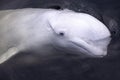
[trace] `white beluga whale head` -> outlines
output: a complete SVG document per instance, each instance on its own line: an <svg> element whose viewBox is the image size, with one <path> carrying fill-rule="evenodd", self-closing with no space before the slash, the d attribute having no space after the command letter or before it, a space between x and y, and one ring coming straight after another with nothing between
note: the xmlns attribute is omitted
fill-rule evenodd
<svg viewBox="0 0 120 80"><path fill-rule="evenodd" d="M68 51L68 53L78 54L83 56L90 57L102 57L106 55L107 55L107 49L109 42L110 44L111 37L110 37L111 35L109 31L105 25L97 19L92 16L88 14L83 13L79 13L68 10L63 10L65 11L60 11L52 15L51 13L49 16L49 23L54 32L55 32L56 36L54 40L52 41L54 41L53 45L58 49L66 51Z"/></svg>
<svg viewBox="0 0 120 80"><path fill-rule="evenodd" d="M6 10L0 11L0 39L0 63L2 63L6 61L12 57L14 55L22 51L27 50L33 49L38 51L39 54L49 54L54 52L54 49L60 53L61 52L63 52L81 55L81 56L96 57L102 57L106 55L107 53L107 48L109 44L111 39L111 35L109 31L105 25L97 19L92 16L88 14L83 13L79 13L69 10L62 10L42 9L19 9L15 10Z"/></svg>

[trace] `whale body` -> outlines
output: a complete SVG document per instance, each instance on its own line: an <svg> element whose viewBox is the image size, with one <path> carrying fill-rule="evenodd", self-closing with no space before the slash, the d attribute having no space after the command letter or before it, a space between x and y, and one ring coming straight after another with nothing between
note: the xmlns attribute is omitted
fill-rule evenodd
<svg viewBox="0 0 120 80"><path fill-rule="evenodd" d="M25 8L27 9L6 10L4 10L0 11L0 64L6 61L12 57L13 56L21 51L33 49L38 49L40 54L46 55L53 52L54 48L55 49L59 52L61 51L72 54L84 55L90 57L102 57L106 55L107 55L107 48L109 44L111 39L111 35L109 31L105 25L97 19L90 15L85 13L78 13L71 10L66 9L62 10L46 9L40 9L30 8Z"/></svg>

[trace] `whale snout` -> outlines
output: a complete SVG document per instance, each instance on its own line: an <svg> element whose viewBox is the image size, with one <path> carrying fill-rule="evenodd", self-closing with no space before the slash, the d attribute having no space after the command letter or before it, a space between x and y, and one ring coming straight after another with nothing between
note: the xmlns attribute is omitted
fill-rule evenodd
<svg viewBox="0 0 120 80"><path fill-rule="evenodd" d="M91 42L87 42L79 38L73 38L75 39L71 39L70 41L75 47L76 45L77 50L81 52L86 55L90 56L91 57L103 57L107 55L107 48L108 44L106 42L106 45L101 45L103 46L96 45L96 43ZM104 44L105 44L105 43L104 42Z"/></svg>
<svg viewBox="0 0 120 80"><path fill-rule="evenodd" d="M104 57L107 55L107 49L106 51L102 51L102 53L98 54L95 55L95 57L103 58Z"/></svg>

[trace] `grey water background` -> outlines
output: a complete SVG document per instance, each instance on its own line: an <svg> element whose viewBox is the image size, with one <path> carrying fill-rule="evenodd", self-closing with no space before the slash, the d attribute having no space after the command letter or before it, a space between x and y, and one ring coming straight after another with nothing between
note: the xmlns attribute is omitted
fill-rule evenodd
<svg viewBox="0 0 120 80"><path fill-rule="evenodd" d="M27 8L31 8L29 7L36 8L51 8L60 9L67 8L76 11L82 10L89 13L93 15L100 20L102 20L100 15L104 15L101 17L105 18L105 21L104 21L107 25L111 27L110 30L112 31L113 35L113 39L110 44L108 50L108 55L105 57L101 59L96 58L92 59L82 59L78 56L72 55L58 55L52 56L45 58L41 58L41 59L33 54L34 52L29 51L23 52L22 52L14 57L4 64L0 65L0 80L120 80L120 41L119 32L120 25L119 27L120 21L120 1L118 0L72 0L26 0L0 0L0 10L10 9ZM25 59L29 56L34 56L35 58L35 62L31 64L28 63L30 62L24 62L24 58ZM107 23L111 20L113 20L113 23ZM90 2L91 4L87 4ZM96 6L92 5L92 4L96 4L94 5ZM115 23L114 21L115 19Z"/></svg>

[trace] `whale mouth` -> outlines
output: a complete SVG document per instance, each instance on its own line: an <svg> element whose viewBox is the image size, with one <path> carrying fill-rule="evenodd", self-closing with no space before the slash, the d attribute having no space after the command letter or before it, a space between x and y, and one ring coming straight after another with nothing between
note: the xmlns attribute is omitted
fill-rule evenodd
<svg viewBox="0 0 120 80"><path fill-rule="evenodd" d="M69 41L73 44L72 45L76 46L76 48L84 54L92 57L101 57L99 58L106 56L107 54L107 50L104 50L99 47L96 46L86 42L87 41L85 41L81 39L74 39Z"/></svg>
<svg viewBox="0 0 120 80"><path fill-rule="evenodd" d="M89 49L82 46L80 46L82 45L71 41L72 44L78 48L76 49L80 49L80 53L81 51L84 55L92 57L101 57L99 58L106 56L104 55L96 55L92 53L92 52L88 50Z"/></svg>

